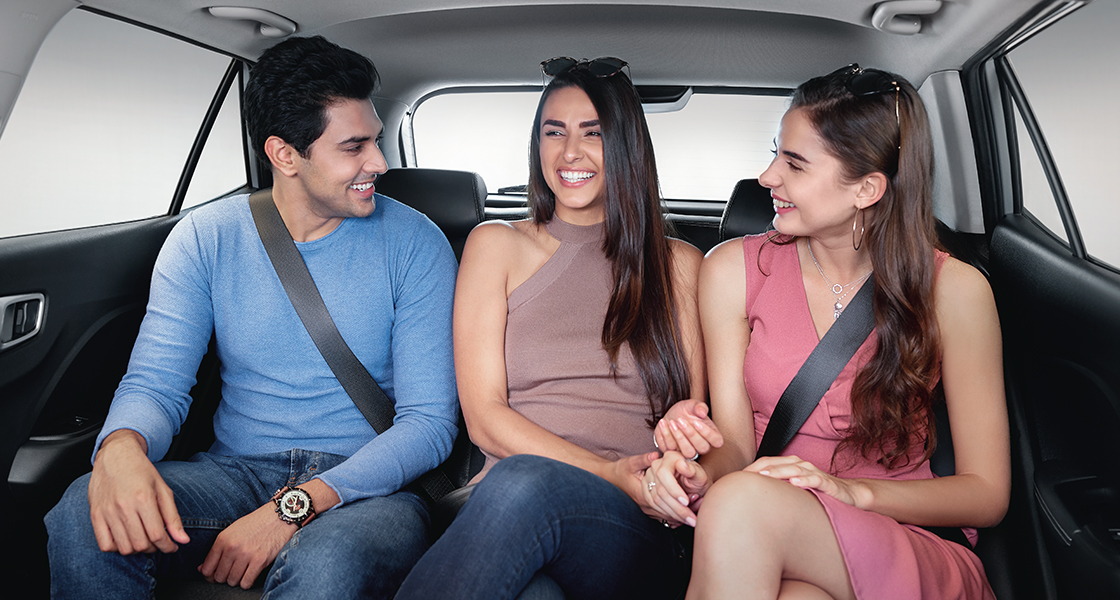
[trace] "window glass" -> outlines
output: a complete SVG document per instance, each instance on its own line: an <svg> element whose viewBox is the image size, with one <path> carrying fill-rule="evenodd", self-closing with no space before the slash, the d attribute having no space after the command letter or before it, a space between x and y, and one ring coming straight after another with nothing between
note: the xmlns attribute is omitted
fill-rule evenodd
<svg viewBox="0 0 1120 600"><path fill-rule="evenodd" d="M664 198L727 201L739 179L757 177L770 162L774 136L788 101L785 97L730 94L693 94L687 105L680 111L646 114L654 145L662 193ZM413 136L418 166L476 171L482 175L491 194L502 188L525 185L528 178L528 151L532 122L541 93L534 92L450 93L432 97L417 107L413 121ZM471 122L485 123L485 133L471 137L470 143L450 143L454 135L463 130L463 114L472 114Z"/></svg>
<svg viewBox="0 0 1120 600"><path fill-rule="evenodd" d="M1120 224L1120 191L1115 178L1116 165L1120 164L1120 115L1116 109L1116 98L1120 96L1120 78L1114 77L1120 58L1120 38L1114 34L1115 24L1120 22L1120 2L1093 2L1062 19L1012 51L1009 56L1042 130L1059 171L1089 255L1115 266L1120 266L1120 238L1115 233Z"/></svg>
<svg viewBox="0 0 1120 600"><path fill-rule="evenodd" d="M224 195L231 191L244 185L247 180L241 127L238 85L235 81L224 102L201 155L184 201L183 208L191 207Z"/></svg>
<svg viewBox="0 0 1120 600"><path fill-rule="evenodd" d="M0 237L134 220L166 213L192 143L230 59L164 35L81 10L68 12L47 37L25 82L0 141L0 196L6 216L0 220ZM238 176L223 186L228 189L245 180L242 158L231 165Z"/></svg>
<svg viewBox="0 0 1120 600"><path fill-rule="evenodd" d="M417 107L413 119L413 135L417 165L421 167L471 171L481 174L491 194L502 188L526 185L528 180L527 154L533 120L540 92L494 92L490 93L449 93L431 97ZM469 124L482 127L482 131L465 131ZM463 115L471 115L469 120L464 120Z"/></svg>
<svg viewBox="0 0 1120 600"><path fill-rule="evenodd" d="M663 197L670 199L728 200L738 180L757 177L769 166L780 120L788 104L786 96L766 96L719 94L694 94L685 107L677 112L647 114L647 120L654 143Z"/></svg>
<svg viewBox="0 0 1120 600"><path fill-rule="evenodd" d="M1041 162L1020 113L1016 108L1014 113L1016 122L1023 207L1053 234L1068 245L1068 239L1064 225Z"/></svg>

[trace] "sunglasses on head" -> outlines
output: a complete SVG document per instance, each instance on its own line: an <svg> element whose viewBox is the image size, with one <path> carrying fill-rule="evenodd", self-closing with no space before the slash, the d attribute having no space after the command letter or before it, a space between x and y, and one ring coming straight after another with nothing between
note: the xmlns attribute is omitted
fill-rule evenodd
<svg viewBox="0 0 1120 600"><path fill-rule="evenodd" d="M896 122L900 127L899 104L900 85L892 74L878 69L864 69L856 63L852 63L828 75L829 78L842 78L846 89L855 96L860 97L895 92L895 106Z"/></svg>
<svg viewBox="0 0 1120 600"><path fill-rule="evenodd" d="M590 60L584 59L576 59L569 57L555 57L541 62L541 68L545 75L552 77L574 69L586 69L593 75L600 78L614 76L628 66L627 62L615 57L602 57Z"/></svg>

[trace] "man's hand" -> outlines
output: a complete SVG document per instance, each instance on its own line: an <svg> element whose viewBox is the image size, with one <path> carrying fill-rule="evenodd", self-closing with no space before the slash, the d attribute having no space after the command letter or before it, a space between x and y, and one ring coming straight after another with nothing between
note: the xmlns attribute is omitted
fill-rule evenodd
<svg viewBox="0 0 1120 600"><path fill-rule="evenodd" d="M219 534L207 557L197 569L210 583L219 582L248 589L252 587L259 576L275 559L283 547L297 531L297 525L284 522L277 516L275 503L271 501L239 519ZM341 501L335 491L320 479L314 479L298 486L311 496L313 507L318 515L322 513Z"/></svg>
<svg viewBox="0 0 1120 600"><path fill-rule="evenodd" d="M174 503L173 494L146 455L146 444L140 433L122 428L105 437L95 459L88 492L92 525L100 550L107 552L116 551L123 555L161 551L166 553L175 552L179 545L190 542Z"/></svg>
<svg viewBox="0 0 1120 600"><path fill-rule="evenodd" d="M211 583L219 582L248 589L252 587L260 573L272 563L280 551L296 532L297 526L280 520L275 511L275 503L269 502L235 522L220 533L205 560L197 570Z"/></svg>

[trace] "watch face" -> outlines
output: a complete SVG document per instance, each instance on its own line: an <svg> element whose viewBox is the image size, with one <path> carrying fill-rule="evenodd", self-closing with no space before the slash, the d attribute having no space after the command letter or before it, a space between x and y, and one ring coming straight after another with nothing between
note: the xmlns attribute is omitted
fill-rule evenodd
<svg viewBox="0 0 1120 600"><path fill-rule="evenodd" d="M297 523L301 522L307 518L311 511L312 506L310 496L302 490L298 489L293 489L285 492L279 500L277 510L283 520L290 522Z"/></svg>

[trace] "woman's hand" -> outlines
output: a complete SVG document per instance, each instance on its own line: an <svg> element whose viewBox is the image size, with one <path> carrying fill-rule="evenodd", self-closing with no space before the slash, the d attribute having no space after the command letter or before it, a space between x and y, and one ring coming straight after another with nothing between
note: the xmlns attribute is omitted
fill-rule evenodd
<svg viewBox="0 0 1120 600"><path fill-rule="evenodd" d="M686 457L690 457L694 460L712 449L721 447L724 441L722 435L714 423L708 416L708 407L706 403L691 398L674 404L658 424L654 433L655 445L663 452L675 451Z"/></svg>
<svg viewBox="0 0 1120 600"><path fill-rule="evenodd" d="M834 477L822 471L814 465L795 456L762 457L744 469L744 471L757 473L766 476L787 481L793 485L805 489L815 489L847 504L866 510L870 504L870 490L859 481Z"/></svg>
<svg viewBox="0 0 1120 600"><path fill-rule="evenodd" d="M710 477L701 465L674 451L668 451L665 456L654 461L642 479L647 504L657 510L658 515L650 515L665 521L674 527L684 524L695 527L697 507L711 484Z"/></svg>
<svg viewBox="0 0 1120 600"><path fill-rule="evenodd" d="M591 471L625 492L647 514L651 514L651 509L643 492L643 478L648 468L658 456L656 453L651 452L645 454L629 456L607 463L603 466Z"/></svg>

